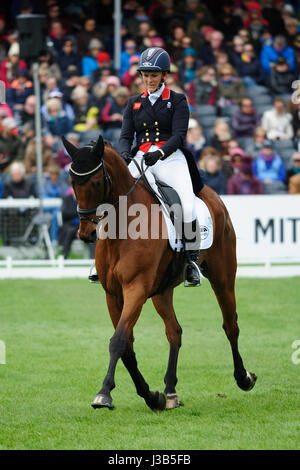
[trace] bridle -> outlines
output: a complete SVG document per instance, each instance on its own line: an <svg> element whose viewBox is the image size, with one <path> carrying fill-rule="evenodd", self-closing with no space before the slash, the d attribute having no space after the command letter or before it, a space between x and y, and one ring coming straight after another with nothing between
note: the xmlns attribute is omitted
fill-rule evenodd
<svg viewBox="0 0 300 470"><path fill-rule="evenodd" d="M80 176L84 176L92 174L101 169L103 169L104 177L104 198L108 196L112 189L112 182L106 167L104 160L102 159L101 163L97 167L92 170L88 172L83 174L83 173L79 174L74 171L71 168L71 172ZM97 225L104 215L97 216L90 218L91 215L96 213L98 206L88 209L81 209L77 204L77 213L80 220L87 220ZM110 186L109 192L107 191Z"/></svg>
<svg viewBox="0 0 300 470"><path fill-rule="evenodd" d="M102 159L101 163L97 167L90 171L85 173L76 173L74 170L70 169L72 173L78 176L86 176L90 174L94 174L97 170L103 169L104 177L104 199L108 196L112 190L113 185L109 174L106 167L104 160ZM91 218L90 216L97 212L98 206L87 209L82 209L77 204L77 213L80 220L87 220L92 223L96 225L104 218L107 216L107 210L100 215ZM147 171L148 167L144 168L144 160L142 160L142 170L138 163L132 157L132 160L135 164L140 172L139 176L129 190L123 197L127 197L135 188L139 182L144 176L146 171ZM118 200L111 206L115 207L119 204L120 200ZM110 186L109 192L107 191ZM145 179L146 183L148 181Z"/></svg>

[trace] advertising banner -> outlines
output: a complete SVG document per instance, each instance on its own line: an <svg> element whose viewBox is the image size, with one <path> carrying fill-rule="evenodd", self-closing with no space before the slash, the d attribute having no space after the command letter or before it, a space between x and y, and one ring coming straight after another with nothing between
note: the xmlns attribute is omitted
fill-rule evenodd
<svg viewBox="0 0 300 470"><path fill-rule="evenodd" d="M300 258L300 195L261 195L253 196L250 195L246 196L221 196L228 210L236 232L237 240L237 252L238 262L247 259L260 259L264 261L267 259L282 258Z"/></svg>

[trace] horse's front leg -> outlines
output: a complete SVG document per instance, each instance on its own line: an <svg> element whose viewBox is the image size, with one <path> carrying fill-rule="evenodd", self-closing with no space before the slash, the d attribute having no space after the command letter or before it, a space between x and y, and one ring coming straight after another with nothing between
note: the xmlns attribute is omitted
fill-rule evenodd
<svg viewBox="0 0 300 470"><path fill-rule="evenodd" d="M164 376L166 401L166 409L172 409L177 407L181 404L180 402L175 388L177 383L177 365L179 350L181 346L181 342L182 330L177 320L173 305L173 289L168 289L162 294L154 296L152 299L154 306L159 314L162 318L165 324L166 335L168 339L170 346L168 365L165 377Z"/></svg>
<svg viewBox="0 0 300 470"><path fill-rule="evenodd" d="M144 379L138 368L136 357L133 348L132 343L129 343L122 357L122 361L130 374L133 381L136 387L137 394L143 398L150 409L157 410L161 411L165 409L166 405L166 400L164 395L157 391L153 393L149 388L149 386Z"/></svg>
<svg viewBox="0 0 300 470"><path fill-rule="evenodd" d="M133 350L133 328L140 314L143 305L146 300L145 295L138 296L139 286L132 286L128 289L124 289L124 301L123 308L121 308L116 298L107 294L107 303L113 323L115 328L115 332L110 341L109 351L110 353L110 361L108 370L101 389L95 398L92 404L93 408L100 408L102 407L113 408L112 401L111 392L115 386L114 378L116 366L120 356L124 364L129 372L136 387L137 393L144 398L147 405L153 410L157 409L161 410L165 408L165 400L163 395L156 392L151 392L141 373L138 369L135 354Z"/></svg>

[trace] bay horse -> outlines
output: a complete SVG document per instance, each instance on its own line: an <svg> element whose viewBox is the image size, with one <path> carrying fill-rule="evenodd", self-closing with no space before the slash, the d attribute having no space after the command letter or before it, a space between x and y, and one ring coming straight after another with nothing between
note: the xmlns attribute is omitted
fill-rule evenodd
<svg viewBox="0 0 300 470"><path fill-rule="evenodd" d="M137 393L152 410L174 409L181 404L176 390L177 378L176 374L178 355L181 344L182 329L177 320L173 305L173 289L183 281L182 270L170 284L161 289L169 266L175 256L160 228L160 237L148 239L124 237L98 239L95 251L95 265L98 277L106 293L107 306L115 331L110 340L109 347L110 358L108 370L100 390L92 403L93 408L113 408L111 392L115 386L114 378L117 362L121 358L135 385ZM99 219L96 214L98 206L103 203L112 204L117 214L120 209L118 204L119 196L127 195L128 209L136 203L143 204L151 214L151 205L158 203L142 180L138 182L132 177L123 159L100 135L97 142L78 148L63 138L63 142L72 160L70 175L72 184L78 204L78 213L80 218L79 237L87 243L96 242L96 229ZM228 211L219 196L205 184L198 196L207 204L213 221L214 235L212 247L200 252L199 265L204 276L208 278L217 298L223 317L223 327L231 346L234 368L234 377L238 386L245 391L252 389L257 381L254 373L245 370L238 348L239 330L237 320L235 292L236 263L236 241L235 232ZM167 369L164 379L165 385L164 393L151 391L147 383L139 370L133 347L133 329L148 298L152 300L154 307L164 321L166 335L170 345ZM162 216L160 221L162 228L165 223ZM177 255L182 262L184 254Z"/></svg>

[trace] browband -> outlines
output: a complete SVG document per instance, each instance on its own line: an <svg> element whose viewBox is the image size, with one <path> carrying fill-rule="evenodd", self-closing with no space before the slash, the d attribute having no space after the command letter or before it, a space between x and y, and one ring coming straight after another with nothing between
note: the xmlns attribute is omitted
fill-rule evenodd
<svg viewBox="0 0 300 470"><path fill-rule="evenodd" d="M71 165L70 170L70 171L76 175L79 176L85 176L90 174L94 172L100 168L103 164L103 161L101 161L100 164L93 169L88 172L83 173L79 173L73 170Z"/></svg>

